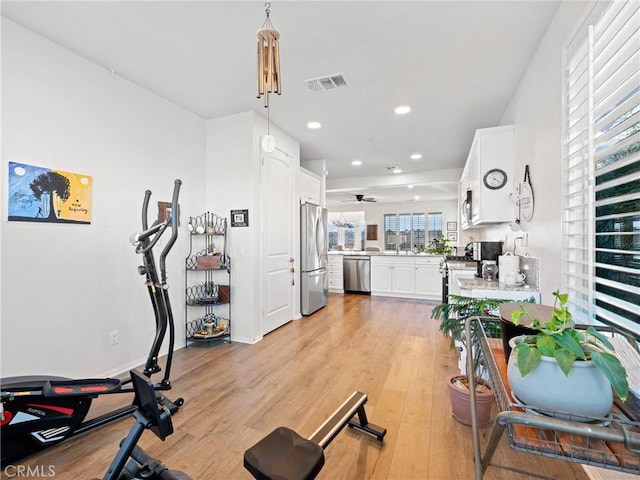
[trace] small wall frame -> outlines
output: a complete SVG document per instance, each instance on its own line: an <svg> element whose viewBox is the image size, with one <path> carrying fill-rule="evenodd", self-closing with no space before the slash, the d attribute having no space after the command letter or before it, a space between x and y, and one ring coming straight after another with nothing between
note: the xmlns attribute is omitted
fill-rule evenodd
<svg viewBox="0 0 640 480"><path fill-rule="evenodd" d="M160 223L164 223L171 214L171 209L172 205L171 202L158 201L158 216L157 218ZM178 225L180 225L179 217L180 207L178 203Z"/></svg>
<svg viewBox="0 0 640 480"><path fill-rule="evenodd" d="M231 220L231 227L249 227L248 210L246 209L242 210L231 210L230 214Z"/></svg>
<svg viewBox="0 0 640 480"><path fill-rule="evenodd" d="M366 226L366 240L371 241L377 241L378 239L378 225L376 224L371 224Z"/></svg>

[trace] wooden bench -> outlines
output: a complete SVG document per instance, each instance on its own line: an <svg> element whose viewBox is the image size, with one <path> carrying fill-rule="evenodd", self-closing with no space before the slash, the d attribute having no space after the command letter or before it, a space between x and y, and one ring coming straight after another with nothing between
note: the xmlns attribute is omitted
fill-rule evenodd
<svg viewBox="0 0 640 480"><path fill-rule="evenodd" d="M315 478L324 465L324 456L323 451L345 426L358 429L375 436L379 441L383 441L387 430L369 423L365 412L364 405L367 400L367 395L361 392L356 391L307 439L287 427L279 427L246 451L244 455L244 466L256 479L261 480L281 479L294 480L310 480Z"/></svg>

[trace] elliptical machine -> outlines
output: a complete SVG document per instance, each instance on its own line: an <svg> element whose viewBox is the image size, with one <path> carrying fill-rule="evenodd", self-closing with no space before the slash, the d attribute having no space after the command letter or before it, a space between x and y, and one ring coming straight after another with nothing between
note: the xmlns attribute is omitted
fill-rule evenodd
<svg viewBox="0 0 640 480"><path fill-rule="evenodd" d="M133 393L135 388L129 385L132 380L123 381L113 378L73 380L61 377L45 376L24 376L0 379L1 411L0 409L1 467L69 438L131 415L139 408L136 403L115 410L88 421L84 421L93 399L102 394ZM144 276L155 315L156 333L143 372L147 379L162 370L158 363L159 352L168 329L169 341L164 376L160 382L153 385L154 390L171 390L170 374L175 339L174 322L168 291L166 275L166 258L178 237L178 199L181 182L178 178L174 183L170 216L163 222L155 221L149 228L147 214L151 191L146 190L142 210L142 232L131 235L130 240L138 254L142 255L143 263L138 269L139 274ZM153 251L162 235L171 227L171 235L159 258L159 275ZM166 405L174 414L183 403L182 399L171 402L159 394L158 399L159 405Z"/></svg>
<svg viewBox="0 0 640 480"><path fill-rule="evenodd" d="M121 441L120 448L102 480L135 480L139 479L156 480L191 480L191 477L180 471L168 469L161 461L148 455L143 449L137 446L138 441L147 428L163 441L174 432L171 417L178 407L165 397L165 402L160 402L153 385L149 380L135 370L131 370L130 374L135 392L137 408L133 415L135 421L126 438Z"/></svg>

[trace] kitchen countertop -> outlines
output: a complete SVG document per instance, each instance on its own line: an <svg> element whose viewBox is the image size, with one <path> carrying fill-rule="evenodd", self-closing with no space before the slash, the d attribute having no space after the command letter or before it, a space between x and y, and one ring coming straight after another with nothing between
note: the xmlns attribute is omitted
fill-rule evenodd
<svg viewBox="0 0 640 480"><path fill-rule="evenodd" d="M329 255L364 256L378 256L401 257L427 257L444 258L444 255L423 253L416 254L412 253L404 253L386 252L364 251L357 251L343 250L341 251L333 250L328 252Z"/></svg>
<svg viewBox="0 0 640 480"><path fill-rule="evenodd" d="M476 289L491 290L495 290L524 291L537 291L537 288L527 284L519 285L509 285L495 281L486 281L481 278L459 278L458 281L461 290L472 290Z"/></svg>

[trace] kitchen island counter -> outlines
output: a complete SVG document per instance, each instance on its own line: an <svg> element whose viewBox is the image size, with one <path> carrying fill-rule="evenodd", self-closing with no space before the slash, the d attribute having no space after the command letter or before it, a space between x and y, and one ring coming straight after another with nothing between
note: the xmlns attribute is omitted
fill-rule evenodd
<svg viewBox="0 0 640 480"><path fill-rule="evenodd" d="M463 290L481 289L486 290L499 290L522 291L537 291L536 287L525 283L520 285L510 285L496 281L487 281L477 277L472 278L462 278L458 279L459 286Z"/></svg>
<svg viewBox="0 0 640 480"><path fill-rule="evenodd" d="M535 303L540 303L541 299L540 293L537 287L528 284L518 285L509 285L495 281L486 281L481 278L472 278L464 277L457 280L461 290L461 295L473 298L488 298L521 301L526 301L533 297Z"/></svg>

